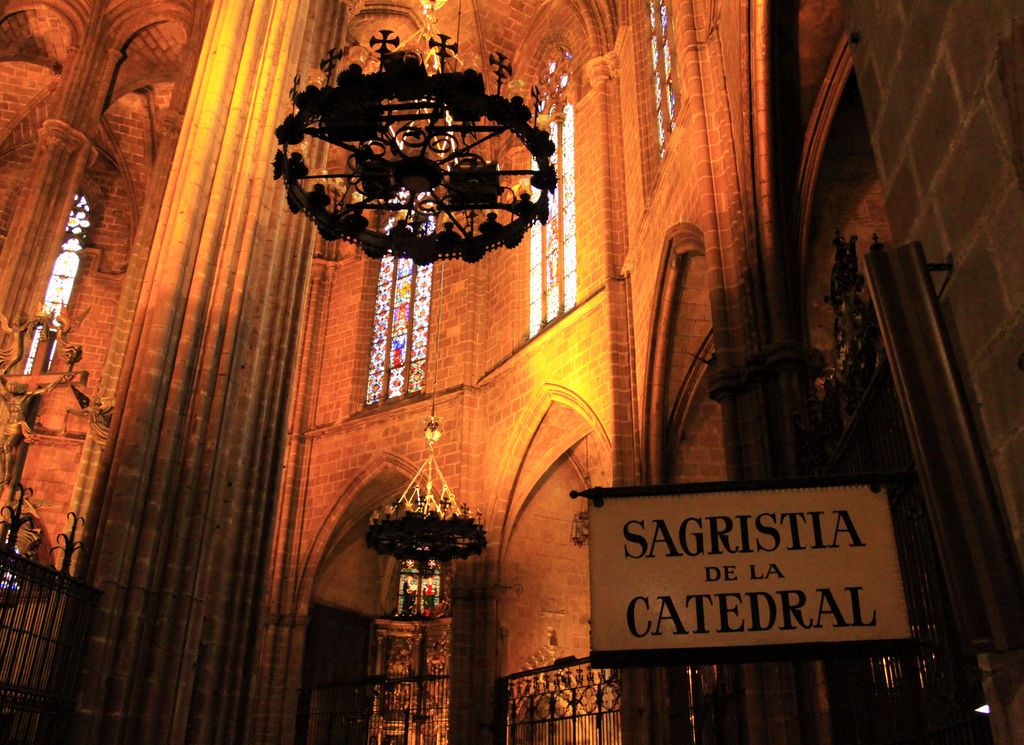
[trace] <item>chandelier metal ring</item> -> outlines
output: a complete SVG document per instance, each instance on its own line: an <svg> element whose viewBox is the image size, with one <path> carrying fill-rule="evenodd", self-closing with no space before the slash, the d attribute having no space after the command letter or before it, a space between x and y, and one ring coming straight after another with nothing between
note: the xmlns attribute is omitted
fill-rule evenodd
<svg viewBox="0 0 1024 745"><path fill-rule="evenodd" d="M381 52L379 72L366 73L355 63L330 80L341 54L333 49L321 63L327 82L292 88L293 110L276 130L279 147L274 159L274 177L284 181L289 209L306 214L326 240L350 240L376 259L388 253L424 264L446 258L477 262L489 249L517 246L534 223L547 223L550 196L558 181L551 159L555 149L549 133L537 125L538 100L531 110L518 95L508 99L499 94L512 70L503 56L494 57L498 94L487 94L482 74L472 69L446 73L444 63L451 55L440 55L441 71L429 75L418 55L405 51L390 51L398 40L387 30L374 37ZM500 167L492 153L500 138L511 136L524 146L533 165L519 170ZM306 161L306 143L314 139L345 152L345 157L327 160L344 164L337 172L315 172ZM448 42L442 38L432 49Z"/></svg>

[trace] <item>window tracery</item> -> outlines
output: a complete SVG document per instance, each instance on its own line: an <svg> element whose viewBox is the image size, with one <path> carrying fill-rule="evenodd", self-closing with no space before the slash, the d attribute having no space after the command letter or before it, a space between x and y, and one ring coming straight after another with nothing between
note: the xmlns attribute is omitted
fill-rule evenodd
<svg viewBox="0 0 1024 745"><path fill-rule="evenodd" d="M442 582L441 567L437 561L418 562L413 559L402 562L399 578L397 617L430 618L437 617L443 614L444 605L441 601L442 595Z"/></svg>
<svg viewBox="0 0 1024 745"><path fill-rule="evenodd" d="M670 19L666 0L649 0L649 9L651 57L654 80L655 105L660 155L665 156L667 140L674 127L676 108L670 33Z"/></svg>
<svg viewBox="0 0 1024 745"><path fill-rule="evenodd" d="M84 246L87 229L91 226L90 215L91 209L88 201L84 194L75 194L65 227L65 233L60 252L55 260L42 304L42 313L55 316L69 302L80 265L79 254ZM37 329L30 346L24 370L27 375L32 371L41 336L41 329Z"/></svg>
<svg viewBox="0 0 1024 745"><path fill-rule="evenodd" d="M382 258L378 277L366 403L375 404L385 398L392 398L424 389L432 280L432 265L417 267L411 259L387 255Z"/></svg>
<svg viewBox="0 0 1024 745"><path fill-rule="evenodd" d="M529 337L535 336L543 325L575 306L577 297L575 186L574 109L566 99L565 92L570 80L568 68L573 58L569 52L562 52L558 59L549 63L542 88L543 96L539 110L551 118L551 137L555 144L554 162L560 180L551 201L552 209L547 225L534 224L530 234L530 300Z"/></svg>

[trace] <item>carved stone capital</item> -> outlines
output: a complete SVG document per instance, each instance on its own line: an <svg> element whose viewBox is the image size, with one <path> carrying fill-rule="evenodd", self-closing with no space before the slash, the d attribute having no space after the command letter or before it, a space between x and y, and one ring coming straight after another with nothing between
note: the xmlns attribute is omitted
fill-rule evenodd
<svg viewBox="0 0 1024 745"><path fill-rule="evenodd" d="M47 119L42 124L38 132L39 143L44 147L70 156L75 156L90 145L89 137L62 121L55 119Z"/></svg>
<svg viewBox="0 0 1024 745"><path fill-rule="evenodd" d="M716 369L712 368L708 373L709 397L720 403L724 400L737 397L743 391L743 377L740 371L735 368Z"/></svg>
<svg viewBox="0 0 1024 745"><path fill-rule="evenodd" d="M585 63L584 70L587 81L592 87L598 87L613 79L617 79L619 75L620 63L619 58L617 53L613 51L597 57L592 58Z"/></svg>
<svg viewBox="0 0 1024 745"><path fill-rule="evenodd" d="M156 116L156 127L158 135L162 137L173 137L179 134L183 121L182 114L172 109L161 109Z"/></svg>

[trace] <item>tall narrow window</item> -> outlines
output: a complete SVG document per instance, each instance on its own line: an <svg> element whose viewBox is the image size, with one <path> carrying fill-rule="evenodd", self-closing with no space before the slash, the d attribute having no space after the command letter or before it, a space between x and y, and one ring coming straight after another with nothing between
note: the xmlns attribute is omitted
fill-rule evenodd
<svg viewBox="0 0 1024 745"><path fill-rule="evenodd" d="M541 104L542 111L551 117L551 135L555 145L555 163L559 179L558 186L551 199L550 218L546 226L536 224L532 227L530 237L531 255L529 336L537 335L542 325L575 306L577 283L574 154L574 114L572 105L565 100L565 90L569 81L567 68L572 56L566 52L560 60L549 64L545 84L545 97Z"/></svg>
<svg viewBox="0 0 1024 745"><path fill-rule="evenodd" d="M432 265L416 267L411 259L394 257L389 254L382 258L378 279L369 375L366 402L372 404L407 393L419 391L424 388L432 277Z"/></svg>
<svg viewBox="0 0 1024 745"><path fill-rule="evenodd" d="M85 196L76 194L65 227L65 233L60 252L55 261L43 301L43 312L51 315L58 312L68 304L80 264L79 254L84 245L87 230L90 226L90 206ZM34 365L39 343L41 330L37 329L26 358L25 373L30 373Z"/></svg>
<svg viewBox="0 0 1024 745"><path fill-rule="evenodd" d="M664 157L668 137L673 130L675 115L675 97L673 79L673 66L670 47L669 18L666 0L649 0L651 32L650 40L655 89L655 103L660 153Z"/></svg>

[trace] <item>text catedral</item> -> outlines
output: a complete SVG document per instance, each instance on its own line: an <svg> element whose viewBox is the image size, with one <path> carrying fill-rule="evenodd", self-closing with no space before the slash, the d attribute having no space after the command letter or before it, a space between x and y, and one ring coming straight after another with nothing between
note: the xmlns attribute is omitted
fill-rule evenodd
<svg viewBox="0 0 1024 745"><path fill-rule="evenodd" d="M850 586L834 592L829 588L817 588L809 593L794 589L771 592L717 593L681 595L639 596L633 598L626 608L626 623L631 634L638 638L647 636L749 632L778 630L789 631L817 628L869 627L877 624L876 612L863 607L861 594L864 587Z"/></svg>

